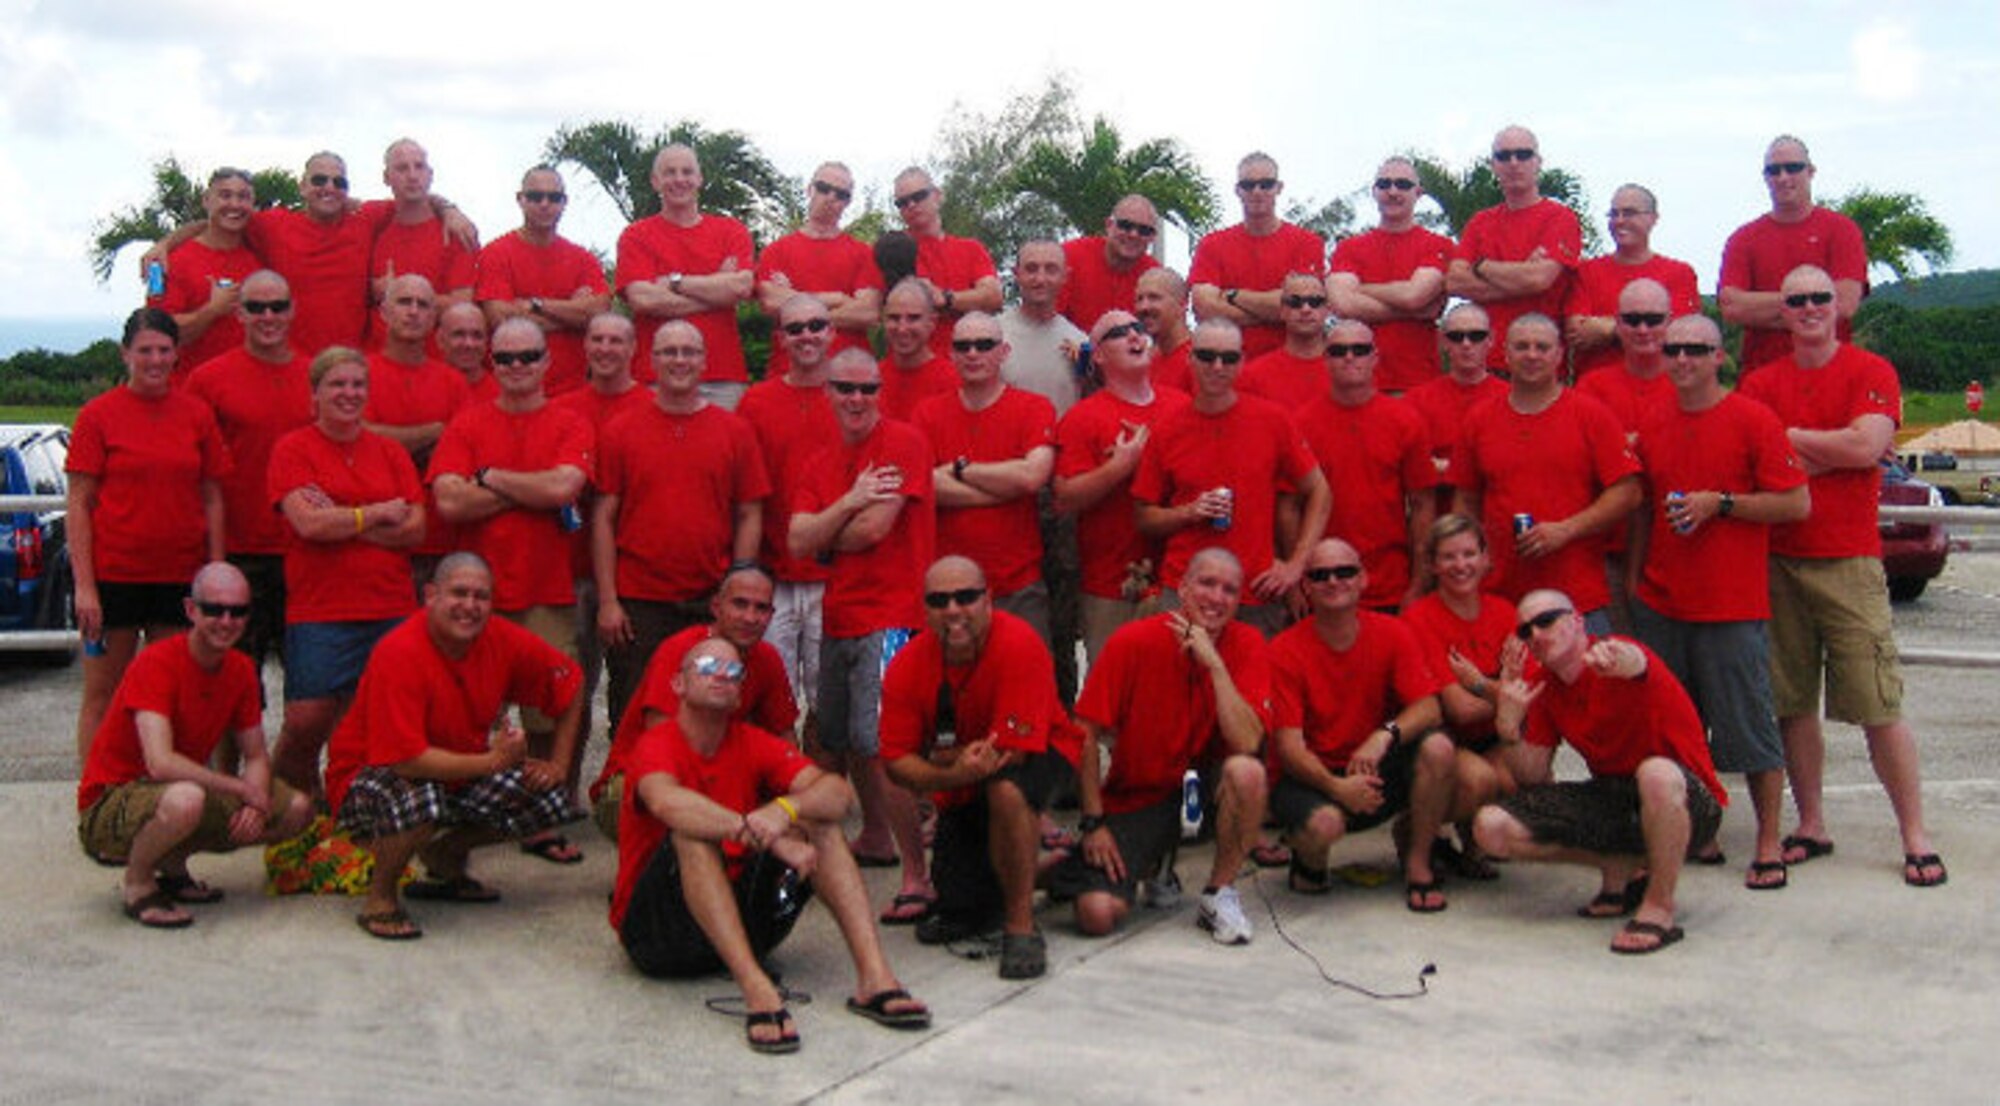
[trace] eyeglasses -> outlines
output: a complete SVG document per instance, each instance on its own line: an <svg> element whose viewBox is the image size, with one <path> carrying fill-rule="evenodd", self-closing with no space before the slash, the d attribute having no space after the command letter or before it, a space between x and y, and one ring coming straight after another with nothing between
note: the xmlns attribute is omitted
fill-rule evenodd
<svg viewBox="0 0 2000 1106"><path fill-rule="evenodd" d="M1511 161L1525 162L1538 157L1538 151L1533 148L1508 148L1493 150L1491 154L1492 160L1503 163Z"/></svg>
<svg viewBox="0 0 2000 1106"><path fill-rule="evenodd" d="M308 179L309 184L315 187L326 187L330 185L339 190L347 190L349 186L349 179L344 176L320 173L311 175Z"/></svg>
<svg viewBox="0 0 2000 1106"><path fill-rule="evenodd" d="M1362 358L1371 355L1376 348L1372 343L1362 342L1354 343L1329 343L1325 348L1325 356L1336 359L1343 358Z"/></svg>
<svg viewBox="0 0 2000 1106"><path fill-rule="evenodd" d="M944 610L953 603L961 607L969 607L978 602L986 593L985 587L969 587L954 590L925 592L924 602L927 607L934 610Z"/></svg>
<svg viewBox="0 0 2000 1106"><path fill-rule="evenodd" d="M816 193L823 195L830 195L843 203L849 202L853 196L851 190L833 185L827 182L815 179L811 186Z"/></svg>
<svg viewBox="0 0 2000 1106"><path fill-rule="evenodd" d="M566 202L567 197L565 192L559 191L533 190L524 190L518 194L522 200L529 203L546 203L561 204Z"/></svg>
<svg viewBox="0 0 2000 1106"><path fill-rule="evenodd" d="M1288 295L1281 298L1281 302L1284 307L1290 309L1296 309L1308 307L1316 309L1324 306L1327 302L1327 298L1323 295Z"/></svg>
<svg viewBox="0 0 2000 1106"><path fill-rule="evenodd" d="M1106 329L1099 339L1100 342L1109 342L1121 340L1129 336L1137 335L1143 337L1145 336L1143 325L1135 321L1114 326Z"/></svg>
<svg viewBox="0 0 2000 1106"><path fill-rule="evenodd" d="M1655 214L1651 210L1632 207L1611 208L1607 213L1607 218L1615 220L1631 220L1646 215Z"/></svg>
<svg viewBox="0 0 2000 1106"><path fill-rule="evenodd" d="M1406 178L1396 178L1382 177L1375 180L1374 185L1375 189L1385 191L1393 190L1400 191L1411 191L1417 187L1417 181Z"/></svg>
<svg viewBox="0 0 2000 1106"><path fill-rule="evenodd" d="M289 298L275 300L241 300L241 306L249 315L282 314L291 310L292 302Z"/></svg>
<svg viewBox="0 0 2000 1106"><path fill-rule="evenodd" d="M1211 364L1219 362L1225 365L1236 365L1242 360L1242 354L1238 351L1203 349L1198 348L1191 351L1191 356L1196 360L1206 364Z"/></svg>
<svg viewBox="0 0 2000 1106"><path fill-rule="evenodd" d="M1490 335L1490 331L1485 329L1466 329L1464 330L1448 330L1443 332L1444 339L1453 343L1473 344L1485 341Z"/></svg>
<svg viewBox="0 0 2000 1106"><path fill-rule="evenodd" d="M995 349L1001 343L1001 339L988 337L968 339L952 339L951 346L953 350L960 353L979 352L989 352Z"/></svg>
<svg viewBox="0 0 2000 1106"><path fill-rule="evenodd" d="M1157 226L1146 224L1123 218L1116 218L1113 224L1118 231L1147 238L1154 237L1157 232Z"/></svg>
<svg viewBox="0 0 2000 1106"><path fill-rule="evenodd" d="M1655 328L1665 325L1669 317L1663 313L1627 312L1619 314L1618 319L1626 326L1636 328Z"/></svg>
<svg viewBox="0 0 2000 1106"><path fill-rule="evenodd" d="M252 611L251 604L229 604L207 601L196 601L195 606L204 617L246 619Z"/></svg>
<svg viewBox="0 0 2000 1106"><path fill-rule="evenodd" d="M544 350L524 350L522 351L495 351L490 355L495 366L532 365L541 361L544 355Z"/></svg>
<svg viewBox="0 0 2000 1106"><path fill-rule="evenodd" d="M1809 304L1817 306L1824 306L1834 301L1834 293L1827 291L1814 291L1816 292L1791 294L1784 296L1784 302L1787 307L1794 308L1804 308Z"/></svg>
<svg viewBox="0 0 2000 1106"><path fill-rule="evenodd" d="M827 382L835 393L843 396L858 394L865 396L874 396L879 392L881 385L880 381L869 382L840 381L836 380Z"/></svg>
<svg viewBox="0 0 2000 1106"><path fill-rule="evenodd" d="M1272 191L1278 188L1281 183L1276 177L1270 178L1246 178L1238 181L1236 187L1239 192L1247 193L1260 190L1265 191Z"/></svg>
<svg viewBox="0 0 2000 1106"><path fill-rule="evenodd" d="M1694 357L1703 357L1714 353L1718 347L1712 344L1704 343L1665 343L1662 347L1663 355L1669 358Z"/></svg>
<svg viewBox="0 0 2000 1106"><path fill-rule="evenodd" d="M1564 617L1574 612L1568 608L1553 608L1542 612L1518 624L1515 630L1516 637L1523 642L1529 641L1535 631L1548 629Z"/></svg>
<svg viewBox="0 0 2000 1106"><path fill-rule="evenodd" d="M1306 579L1314 583L1324 583L1334 579L1345 581L1353 580L1361 574L1362 566L1353 564L1332 565L1306 569L1303 574Z"/></svg>
<svg viewBox="0 0 2000 1106"><path fill-rule="evenodd" d="M1804 173L1811 168L1810 163L1799 161L1768 163L1763 168L1763 172L1766 177L1775 178L1781 175L1796 175Z"/></svg>
<svg viewBox="0 0 2000 1106"><path fill-rule="evenodd" d="M895 197L894 204L899 210L906 209L911 206L921 203L930 198L934 191L934 188L926 187L904 195Z"/></svg>
<svg viewBox="0 0 2000 1106"><path fill-rule="evenodd" d="M786 334L792 336L798 336L808 333L818 334L827 330L830 325L829 320L822 318L815 318L810 320L789 323L783 324L783 329Z"/></svg>
<svg viewBox="0 0 2000 1106"><path fill-rule="evenodd" d="M696 676L706 678L718 678L732 683L741 681L746 673L745 665L739 660L726 659L715 655L705 655L695 658L690 668Z"/></svg>

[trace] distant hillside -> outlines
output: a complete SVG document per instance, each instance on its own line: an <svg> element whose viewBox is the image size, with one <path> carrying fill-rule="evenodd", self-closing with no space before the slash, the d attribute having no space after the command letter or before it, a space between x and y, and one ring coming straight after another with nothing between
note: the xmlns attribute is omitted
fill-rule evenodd
<svg viewBox="0 0 2000 1106"><path fill-rule="evenodd" d="M1868 302L1894 303L1914 309L1949 307L1977 307L2000 303L2000 270L1986 269L1959 273L1945 273L1904 282L1894 282L1873 287Z"/></svg>

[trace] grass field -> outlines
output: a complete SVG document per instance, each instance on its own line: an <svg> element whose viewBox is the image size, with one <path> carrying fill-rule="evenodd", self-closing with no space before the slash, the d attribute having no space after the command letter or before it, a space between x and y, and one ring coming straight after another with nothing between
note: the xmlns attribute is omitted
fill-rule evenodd
<svg viewBox="0 0 2000 1106"><path fill-rule="evenodd" d="M78 408L69 406L18 406L0 405L0 423L57 423L67 426L73 425Z"/></svg>

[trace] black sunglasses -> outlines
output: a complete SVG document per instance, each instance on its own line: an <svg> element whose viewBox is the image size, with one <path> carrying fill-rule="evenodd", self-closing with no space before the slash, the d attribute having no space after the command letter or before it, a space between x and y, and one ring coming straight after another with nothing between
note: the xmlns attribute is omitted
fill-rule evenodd
<svg viewBox="0 0 2000 1106"><path fill-rule="evenodd" d="M1194 359L1206 364L1212 364L1218 361L1225 365L1236 365L1242 360L1242 354L1237 351L1195 349L1190 352Z"/></svg>
<svg viewBox="0 0 2000 1106"><path fill-rule="evenodd" d="M519 194L521 199L530 203L553 203L560 204L566 202L566 193L562 191L532 190L524 190Z"/></svg>
<svg viewBox="0 0 2000 1106"><path fill-rule="evenodd" d="M1318 567L1306 569L1303 574L1306 579L1315 583L1324 583L1334 579L1345 581L1357 578L1362 572L1362 566L1350 564Z"/></svg>
<svg viewBox="0 0 2000 1106"><path fill-rule="evenodd" d="M292 302L289 298L275 300L242 300L241 305L247 313L252 315L275 314L282 314L291 310Z"/></svg>
<svg viewBox="0 0 2000 1106"><path fill-rule="evenodd" d="M1318 308L1326 305L1327 299L1324 295L1285 295L1281 300L1283 307L1290 309L1296 309L1304 307Z"/></svg>
<svg viewBox="0 0 2000 1106"><path fill-rule="evenodd" d="M1107 342L1116 341L1132 335L1145 336L1142 323L1135 321L1107 328L1101 336L1100 342Z"/></svg>
<svg viewBox="0 0 2000 1106"><path fill-rule="evenodd" d="M544 350L524 350L522 351L496 351L491 354L491 358L495 366L532 365L541 361L544 355Z"/></svg>
<svg viewBox="0 0 2000 1106"><path fill-rule="evenodd" d="M899 210L904 209L927 200L933 193L934 189L926 187L904 195L895 197L894 204Z"/></svg>
<svg viewBox="0 0 2000 1106"><path fill-rule="evenodd" d="M230 617L240 619L246 619L252 611L251 604L229 604L206 601L196 601L195 606L202 615L212 618Z"/></svg>
<svg viewBox="0 0 2000 1106"><path fill-rule="evenodd" d="M845 203L851 200L852 194L851 190L838 187L827 182L815 179L812 183L812 187L815 192L824 195L831 195L841 202Z"/></svg>
<svg viewBox="0 0 2000 1106"><path fill-rule="evenodd" d="M1491 155L1492 159L1497 162L1519 161L1524 162L1539 156L1537 150L1530 148L1495 149Z"/></svg>
<svg viewBox="0 0 2000 1106"><path fill-rule="evenodd" d="M1375 346L1371 343L1358 342L1354 343L1329 343L1325 348L1325 355L1329 358L1343 358L1347 357L1360 358L1366 357L1374 352Z"/></svg>
<svg viewBox="0 0 2000 1106"><path fill-rule="evenodd" d="M828 381L829 386L839 395L851 395L858 394L866 396L873 396L879 392L881 385L880 381L870 382L836 381Z"/></svg>
<svg viewBox="0 0 2000 1106"><path fill-rule="evenodd" d="M979 601L986 593L985 587L969 587L954 590L925 592L924 602L927 607L934 610L944 610L953 602L962 607L969 607Z"/></svg>
<svg viewBox="0 0 2000 1106"><path fill-rule="evenodd" d="M1668 315L1661 313L1639 312L1627 312L1619 314L1618 319L1627 326L1637 328L1641 327L1656 328L1664 325L1668 320Z"/></svg>
<svg viewBox="0 0 2000 1106"><path fill-rule="evenodd" d="M1121 232L1133 234L1148 238L1155 236L1158 227L1150 224L1146 224L1123 218L1115 218L1114 223L1115 228Z"/></svg>
<svg viewBox="0 0 2000 1106"><path fill-rule="evenodd" d="M1270 178L1242 179L1238 181L1236 186L1239 192L1264 191L1272 191L1279 187L1280 182L1276 177Z"/></svg>
<svg viewBox="0 0 2000 1106"><path fill-rule="evenodd" d="M313 187L326 187L330 185L340 190L347 190L349 186L349 179L344 176L320 173L311 175L308 180Z"/></svg>
<svg viewBox="0 0 2000 1106"><path fill-rule="evenodd" d="M1411 191L1417 187L1417 183L1414 179L1402 178L1393 178L1384 177L1375 179L1374 186L1377 190L1387 191L1393 189L1399 191Z"/></svg>
<svg viewBox="0 0 2000 1106"><path fill-rule="evenodd" d="M989 352L996 348L1002 341L997 338L984 337L968 339L952 339L951 346L953 350L960 353L966 353L975 351L982 352Z"/></svg>
<svg viewBox="0 0 2000 1106"><path fill-rule="evenodd" d="M1764 175L1773 178L1783 175L1796 175L1804 173L1811 167L1809 163L1798 161L1767 163L1763 168Z"/></svg>
<svg viewBox="0 0 2000 1106"><path fill-rule="evenodd" d="M1662 349L1663 355L1670 358L1689 357L1700 357L1709 355L1715 352L1717 347L1710 343L1664 343Z"/></svg>
<svg viewBox="0 0 2000 1106"><path fill-rule="evenodd" d="M822 333L831 325L827 319L816 318L814 319L783 324L783 329L786 334L792 336L798 336L808 333Z"/></svg>
<svg viewBox="0 0 2000 1106"><path fill-rule="evenodd" d="M1515 634L1518 639L1524 642L1528 641L1536 630L1547 630L1562 618L1574 612L1567 608L1551 608L1516 625Z"/></svg>
<svg viewBox="0 0 2000 1106"><path fill-rule="evenodd" d="M1464 330L1448 330L1443 333L1445 338L1448 342L1470 344L1485 341L1490 335L1490 331L1483 329L1468 329Z"/></svg>
<svg viewBox="0 0 2000 1106"><path fill-rule="evenodd" d="M1791 294L1784 297L1784 302L1787 307L1796 308L1803 308L1809 304L1819 306L1824 306L1834 301L1834 293L1827 291L1816 291L1817 292Z"/></svg>

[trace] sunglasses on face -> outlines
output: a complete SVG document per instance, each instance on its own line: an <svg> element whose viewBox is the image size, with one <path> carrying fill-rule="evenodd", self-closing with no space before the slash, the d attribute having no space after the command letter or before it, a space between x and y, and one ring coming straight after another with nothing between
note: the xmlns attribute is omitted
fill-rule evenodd
<svg viewBox="0 0 2000 1106"><path fill-rule="evenodd" d="M821 318L817 318L809 320L783 324L783 329L786 334L792 336L798 336L808 333L818 334L827 330L830 324L828 320Z"/></svg>
<svg viewBox="0 0 2000 1106"><path fill-rule="evenodd" d="M717 678L733 683L741 680L745 673L745 665L739 660L733 660L711 655L696 657L690 668L696 676L707 678Z"/></svg>
<svg viewBox="0 0 2000 1106"><path fill-rule="evenodd" d="M1827 291L1815 291L1817 292L1790 294L1784 297L1784 302L1787 307L1794 308L1803 308L1809 305L1824 306L1834 301L1834 293Z"/></svg>
<svg viewBox="0 0 2000 1106"><path fill-rule="evenodd" d="M1618 318L1624 325L1634 328L1656 328L1664 325L1668 320L1668 316L1662 313L1628 312L1619 314Z"/></svg>
<svg viewBox="0 0 2000 1106"><path fill-rule="evenodd" d="M330 186L343 191L349 188L349 180L346 176L319 173L311 175L308 179L311 186L318 187L326 187Z"/></svg>
<svg viewBox="0 0 2000 1106"><path fill-rule="evenodd" d="M852 197L851 190L833 185L827 182L815 179L812 183L812 187L815 192L822 195L829 195L843 203L850 201Z"/></svg>
<svg viewBox="0 0 2000 1106"><path fill-rule="evenodd" d="M1503 163L1511 161L1525 162L1533 159L1539 155L1534 148L1507 148L1492 151L1492 161Z"/></svg>
<svg viewBox="0 0 2000 1106"><path fill-rule="evenodd" d="M1515 634L1518 639L1524 642L1528 641L1536 631L1545 631L1557 623L1561 618L1573 612L1567 608L1552 608L1522 622L1516 627Z"/></svg>
<svg viewBox="0 0 2000 1106"><path fill-rule="evenodd" d="M828 381L829 385L836 394L844 396L858 394L865 396L873 396L877 394L882 385L878 382Z"/></svg>
<svg viewBox="0 0 2000 1106"><path fill-rule="evenodd" d="M928 187L894 198L894 204L899 210L906 209L911 206L924 202L933 194L934 189Z"/></svg>
<svg viewBox="0 0 2000 1106"><path fill-rule="evenodd" d="M1358 342L1356 343L1329 343L1324 350L1326 356L1333 359L1366 357L1374 352L1375 347L1372 343Z"/></svg>
<svg viewBox="0 0 2000 1106"><path fill-rule="evenodd" d="M1472 344L1485 341L1490 335L1490 331L1482 329L1468 329L1464 330L1448 330L1443 333L1446 340L1453 343Z"/></svg>
<svg viewBox="0 0 2000 1106"><path fill-rule="evenodd" d="M247 604L226 604L217 602L197 601L195 607L203 616L211 618L227 618L246 619L251 612L251 606Z"/></svg>
<svg viewBox="0 0 2000 1106"><path fill-rule="evenodd" d="M519 194L522 200L529 203L546 203L561 204L566 202L566 193L561 191L525 190Z"/></svg>
<svg viewBox="0 0 2000 1106"><path fill-rule="evenodd" d="M1100 342L1111 342L1121 340L1129 336L1144 336L1143 325L1135 321L1123 324L1119 324L1106 329L1101 336Z"/></svg>
<svg viewBox="0 0 2000 1106"><path fill-rule="evenodd" d="M1238 181L1236 186L1238 191L1246 193L1254 191L1272 191L1279 187L1280 182L1276 177L1270 178L1242 179Z"/></svg>
<svg viewBox="0 0 2000 1106"><path fill-rule="evenodd" d="M495 366L532 365L541 361L544 355L543 350L524 350L522 351L496 351L490 355Z"/></svg>
<svg viewBox="0 0 2000 1106"><path fill-rule="evenodd" d="M1335 579L1347 581L1357 578L1362 570L1361 566L1352 564L1331 565L1306 569L1303 575L1309 581L1322 584Z"/></svg>
<svg viewBox="0 0 2000 1106"><path fill-rule="evenodd" d="M997 348L1001 340L997 338L984 337L971 339L953 339L951 345L953 350L960 353L979 352L989 352Z"/></svg>
<svg viewBox="0 0 2000 1106"><path fill-rule="evenodd" d="M1191 351L1192 358L1207 365L1219 362L1225 365L1236 365L1242 360L1242 354L1238 351L1198 349Z"/></svg>
<svg viewBox="0 0 2000 1106"><path fill-rule="evenodd" d="M1782 175L1797 175L1806 172L1810 167L1810 163L1798 161L1767 163L1763 168L1764 175L1770 178L1775 178Z"/></svg>
<svg viewBox="0 0 2000 1106"><path fill-rule="evenodd" d="M986 594L985 587L969 587L953 590L926 592L924 596L925 605L932 610L944 610L953 603L961 607L969 607L976 603Z"/></svg>
<svg viewBox="0 0 2000 1106"><path fill-rule="evenodd" d="M1113 224L1118 231L1147 238L1154 237L1158 229L1154 225L1146 224L1123 218L1116 218Z"/></svg>
<svg viewBox="0 0 2000 1106"><path fill-rule="evenodd" d="M1662 347L1663 355L1669 358L1694 357L1704 357L1716 352L1717 346L1706 343L1665 343Z"/></svg>
<svg viewBox="0 0 2000 1106"><path fill-rule="evenodd" d="M1409 192L1417 187L1417 183L1414 179L1381 177L1375 180L1374 186L1377 190L1386 191L1392 190Z"/></svg>
<svg viewBox="0 0 2000 1106"><path fill-rule="evenodd" d="M241 301L241 306L249 315L280 314L288 312L292 306L292 301L288 299L279 299L275 300L247 300Z"/></svg>
<svg viewBox="0 0 2000 1106"><path fill-rule="evenodd" d="M1309 307L1316 309L1324 306L1327 302L1327 298L1323 295L1287 295L1281 298L1282 305L1289 309L1296 309Z"/></svg>

